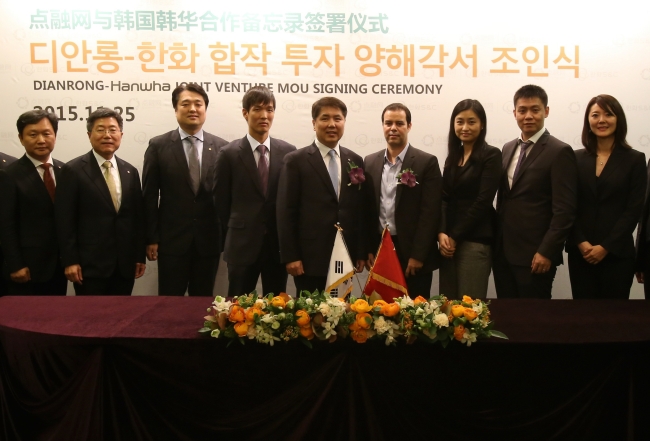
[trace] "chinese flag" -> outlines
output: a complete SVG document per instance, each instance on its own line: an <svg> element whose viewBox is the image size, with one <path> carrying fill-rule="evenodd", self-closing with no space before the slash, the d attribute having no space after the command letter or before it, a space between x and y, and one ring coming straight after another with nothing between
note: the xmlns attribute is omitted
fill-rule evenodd
<svg viewBox="0 0 650 441"><path fill-rule="evenodd" d="M364 294L368 296L372 295L373 291L380 295L385 302L393 302L394 297L400 297L408 295L405 278L390 235L389 231L386 227L382 234L382 240L376 256L375 262L369 273L367 281L364 290Z"/></svg>

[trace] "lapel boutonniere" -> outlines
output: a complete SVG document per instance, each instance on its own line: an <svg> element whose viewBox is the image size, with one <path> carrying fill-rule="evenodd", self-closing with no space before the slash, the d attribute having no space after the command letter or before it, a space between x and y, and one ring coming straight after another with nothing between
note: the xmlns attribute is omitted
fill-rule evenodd
<svg viewBox="0 0 650 441"><path fill-rule="evenodd" d="M399 182L397 183L406 185L411 188L418 184L417 179L416 181L417 176L412 169L408 168L398 173L396 177Z"/></svg>
<svg viewBox="0 0 650 441"><path fill-rule="evenodd" d="M354 185L358 185L361 190L361 185L366 179L362 168L358 166L352 161L348 161L348 170L350 182L348 186Z"/></svg>

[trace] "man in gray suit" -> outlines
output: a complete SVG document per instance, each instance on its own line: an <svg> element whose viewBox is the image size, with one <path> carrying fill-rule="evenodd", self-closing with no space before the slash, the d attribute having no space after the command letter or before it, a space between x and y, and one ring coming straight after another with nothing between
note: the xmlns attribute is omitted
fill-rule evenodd
<svg viewBox="0 0 650 441"><path fill-rule="evenodd" d="M285 155L296 150L295 146L278 139L269 136L275 113L276 101L272 92L264 86L255 86L247 91L242 100L242 114L248 125L247 135L221 148L217 159L215 174L215 202L225 237L224 258L228 265L229 296L238 296L253 291L261 274L264 294L273 293L277 294L286 290L287 274L284 266L280 261L280 250L278 240L276 217L276 200L278 184Z"/></svg>
<svg viewBox="0 0 650 441"><path fill-rule="evenodd" d="M169 132L151 139L144 158L143 175L143 193L145 208L147 247L147 259L158 260L159 295L183 296L186 291L192 296L212 296L221 247L220 230L213 199L213 185L214 167L219 149L228 142L203 130L209 99L207 93L199 85L191 83L177 87L172 93L172 101L179 127Z"/></svg>
<svg viewBox="0 0 650 441"><path fill-rule="evenodd" d="M577 168L575 154L569 145L550 135L543 125L549 113L547 93L540 86L528 85L519 89L514 96L514 115L521 130L520 137L505 144L503 148L503 175L497 197L497 209L499 224L493 267L495 285L498 298L551 298L552 285L558 265L563 263L562 252L565 241L575 220L577 207Z"/></svg>

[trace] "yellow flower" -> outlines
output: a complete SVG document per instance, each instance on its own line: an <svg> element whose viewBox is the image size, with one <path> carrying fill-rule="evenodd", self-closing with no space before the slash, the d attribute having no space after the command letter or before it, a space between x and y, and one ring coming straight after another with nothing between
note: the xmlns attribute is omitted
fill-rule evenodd
<svg viewBox="0 0 650 441"><path fill-rule="evenodd" d="M396 315L400 312L400 308L399 304L395 303L389 303L382 307L382 309L381 314L386 315L384 316L391 317Z"/></svg>
<svg viewBox="0 0 650 441"><path fill-rule="evenodd" d="M228 316L229 321L234 322L243 322L245 319L245 309L238 305L233 305L230 310L229 317Z"/></svg>
<svg viewBox="0 0 650 441"><path fill-rule="evenodd" d="M459 325L454 328L454 338L459 341L462 339L465 331L465 327L463 325Z"/></svg>
<svg viewBox="0 0 650 441"><path fill-rule="evenodd" d="M359 330L354 330L351 334L352 339L358 343L364 343L366 342L368 338L367 331L364 329L357 329Z"/></svg>
<svg viewBox="0 0 650 441"><path fill-rule="evenodd" d="M257 313L258 317L262 317L264 315L261 309L260 309L256 307L250 307L246 312L246 321L250 323L254 323L254 315Z"/></svg>
<svg viewBox="0 0 650 441"><path fill-rule="evenodd" d="M308 313L304 310L298 310L295 314L297 318L296 322L298 326L303 327L309 325L310 321L310 318Z"/></svg>
<svg viewBox="0 0 650 441"><path fill-rule="evenodd" d="M300 333L301 335L309 340L313 339L314 335L314 333L312 328L309 324L308 326L302 327L300 327Z"/></svg>
<svg viewBox="0 0 650 441"><path fill-rule="evenodd" d="M421 303L426 303L427 301L424 297L420 296L417 296L415 300L414 298L414 306L416 306L420 304Z"/></svg>
<svg viewBox="0 0 650 441"><path fill-rule="evenodd" d="M470 296L464 295L462 299L462 302L467 303L473 303L473 299Z"/></svg>
<svg viewBox="0 0 650 441"><path fill-rule="evenodd" d="M367 313L358 313L356 316L356 322L360 328L365 329L369 329L372 322L372 317Z"/></svg>
<svg viewBox="0 0 650 441"><path fill-rule="evenodd" d="M284 298L280 295L278 296L276 296L271 299L271 305L278 308L283 308L286 306L286 302Z"/></svg>
<svg viewBox="0 0 650 441"><path fill-rule="evenodd" d="M245 322L239 322L234 325L234 329L237 334L237 335L241 337L246 335L248 331L249 325Z"/></svg>
<svg viewBox="0 0 650 441"><path fill-rule="evenodd" d="M361 299L357 299L351 306L352 310L358 313L365 313L371 310L372 308L368 303L366 300Z"/></svg>
<svg viewBox="0 0 650 441"><path fill-rule="evenodd" d="M474 320L477 316L477 313L471 308L464 308L464 315L466 319L470 321Z"/></svg>
<svg viewBox="0 0 650 441"><path fill-rule="evenodd" d="M453 305L452 308L452 315L455 317L462 317L464 314L464 309L466 308L461 305Z"/></svg>

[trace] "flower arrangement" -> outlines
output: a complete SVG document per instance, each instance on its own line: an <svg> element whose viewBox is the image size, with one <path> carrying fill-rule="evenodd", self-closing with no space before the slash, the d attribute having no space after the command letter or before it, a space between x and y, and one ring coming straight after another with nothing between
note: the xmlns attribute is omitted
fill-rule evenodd
<svg viewBox="0 0 650 441"><path fill-rule="evenodd" d="M361 188L361 184L366 180L363 169L355 164L353 161L348 161L348 171L350 182L348 186L354 185L358 185L359 191Z"/></svg>
<svg viewBox="0 0 650 441"><path fill-rule="evenodd" d="M396 175L396 179L399 181L398 184L406 185L411 188L418 184L417 180L417 176L412 169L406 168Z"/></svg>
<svg viewBox="0 0 650 441"><path fill-rule="evenodd" d="M275 342L299 340L311 348L313 338L334 342L338 337L345 338L349 337L360 344L372 339L382 341L387 345L395 345L399 339L409 344L419 340L429 343L439 343L445 348L452 340L471 346L477 339L491 337L507 338L504 334L493 329L487 302L465 296L460 300L449 301L443 296L437 296L430 299L402 297L396 298L390 303L383 300L374 292L372 296L357 299L352 296L348 302L325 293L304 291L294 300L286 294L258 296L256 292L228 300L218 295L209 309L201 333L209 333L212 337L236 340L244 344L247 339L274 346Z"/></svg>

